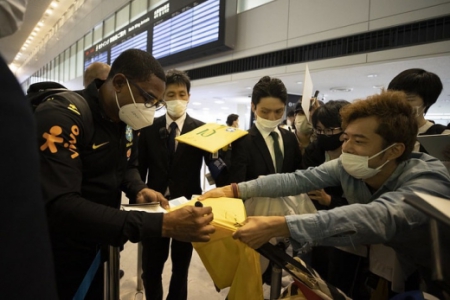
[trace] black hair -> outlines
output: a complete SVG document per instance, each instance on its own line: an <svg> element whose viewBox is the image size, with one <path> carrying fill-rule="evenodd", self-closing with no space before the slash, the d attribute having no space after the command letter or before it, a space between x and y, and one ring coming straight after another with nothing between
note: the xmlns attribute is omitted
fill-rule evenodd
<svg viewBox="0 0 450 300"><path fill-rule="evenodd" d="M305 115L304 111L302 107L302 96L300 96L300 99L295 106L294 111L295 114L298 114ZM324 102L320 100L317 99L317 100L320 106L324 105ZM310 112L313 108L313 106L310 106L309 110Z"/></svg>
<svg viewBox="0 0 450 300"><path fill-rule="evenodd" d="M190 93L190 89L191 85L190 79L187 74L186 72L180 70L174 69L172 69L166 72L166 86L170 84L174 84L178 85L185 86L188 93Z"/></svg>
<svg viewBox="0 0 450 300"><path fill-rule="evenodd" d="M284 84L280 79L276 78L272 78L268 76L264 76L257 82L253 88L252 96L251 98L252 104L256 107L259 102L261 98L268 97L272 97L280 99L282 103L286 105L287 99L287 92L286 88Z"/></svg>
<svg viewBox="0 0 450 300"><path fill-rule="evenodd" d="M424 113L426 113L431 106L436 102L439 96L443 89L442 83L439 77L436 74L417 68L406 70L400 73L389 83L388 90L402 91L408 94L412 94L417 95L421 97L424 103Z"/></svg>
<svg viewBox="0 0 450 300"><path fill-rule="evenodd" d="M299 102L297 102L294 109L294 113L297 114L305 115L304 111L302 107L301 99L300 98Z"/></svg>
<svg viewBox="0 0 450 300"><path fill-rule="evenodd" d="M342 122L342 129L346 128L349 124L358 119L362 118L373 117L377 117L378 127L375 132L384 139L383 148L396 143L402 143L406 146L402 155L396 159L397 163L408 159L414 147L417 138L418 124L414 114L412 106L406 101L406 93L397 91L382 91L381 94L372 95L363 100L356 101L349 105L344 106L340 111Z"/></svg>
<svg viewBox="0 0 450 300"><path fill-rule="evenodd" d="M340 112L341 108L351 103L345 100L331 100L324 104L320 106L316 109L312 115L312 124L314 128L318 128L317 127L318 122L322 123L326 128L332 128L341 127L341 119Z"/></svg>
<svg viewBox="0 0 450 300"><path fill-rule="evenodd" d="M226 122L226 123L228 126L232 126L233 122L237 120L238 120L239 116L240 115L235 114L232 114L228 115Z"/></svg>
<svg viewBox="0 0 450 300"><path fill-rule="evenodd" d="M289 110L286 115L288 119L290 117L294 117L295 115L295 114L294 110Z"/></svg>
<svg viewBox="0 0 450 300"><path fill-rule="evenodd" d="M120 73L125 75L128 79L133 80L139 82L146 81L153 75L159 78L165 82L166 80L163 68L161 66L157 60L153 56L147 52L137 49L128 49L121 53L115 60L112 65L109 73L108 78L109 79L113 78L116 74Z"/></svg>

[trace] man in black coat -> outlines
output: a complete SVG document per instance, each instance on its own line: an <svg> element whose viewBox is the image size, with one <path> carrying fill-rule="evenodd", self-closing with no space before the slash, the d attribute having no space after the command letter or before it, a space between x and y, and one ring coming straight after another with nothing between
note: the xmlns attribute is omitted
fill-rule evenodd
<svg viewBox="0 0 450 300"><path fill-rule="evenodd" d="M233 143L232 161L229 177L229 182L239 182L251 180L263 175L292 172L301 168L301 162L302 158L297 139L293 133L279 127L285 110L287 98L287 91L282 81L276 78L272 78L265 76L254 86L252 94L252 102L251 107L256 119L256 123L248 130L249 134L241 138ZM282 163L277 167L276 143L279 145Z"/></svg>
<svg viewBox="0 0 450 300"><path fill-rule="evenodd" d="M193 194L202 194L200 181L203 159L209 165L211 154L189 145L176 142L175 137L193 130L203 125L201 121L191 118L186 112L186 108L189 101L190 79L184 72L177 70L170 70L166 75L166 89L164 95L167 111L166 115L160 117L155 120L153 125L142 130L139 139L139 168L142 180L147 183L148 187L163 194L167 199L173 199L183 196L190 199ZM143 242L143 278L146 294L146 299L163 299L162 275L164 264L168 257L170 238L153 238ZM187 299L187 284L188 270L192 253L192 244L172 239L171 249L172 275L167 299Z"/></svg>
<svg viewBox="0 0 450 300"><path fill-rule="evenodd" d="M32 299L37 297L50 300L57 299L56 287L49 235L39 181L39 159L36 138L36 127L30 104L26 100L23 92L17 80L0 55L0 88L2 92L0 98L0 127L3 144L0 151L0 192L0 234L2 245L0 252L0 295L2 299ZM0 38L13 34L21 25L27 2L26 0L3 2L0 6Z"/></svg>

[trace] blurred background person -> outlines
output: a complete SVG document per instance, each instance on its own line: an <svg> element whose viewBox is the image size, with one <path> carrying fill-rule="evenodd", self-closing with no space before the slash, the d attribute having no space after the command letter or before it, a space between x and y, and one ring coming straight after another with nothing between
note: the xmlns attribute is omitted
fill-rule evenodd
<svg viewBox="0 0 450 300"><path fill-rule="evenodd" d="M424 135L441 134L450 133L444 125L438 124L431 120L426 120L425 116L430 107L436 102L443 89L442 83L439 77L435 74L418 68L404 70L393 78L388 86L388 90L402 91L406 93L408 102L413 107L418 125L418 135ZM418 151L427 153L417 140L413 151Z"/></svg>
<svg viewBox="0 0 450 300"><path fill-rule="evenodd" d="M295 113L293 109L291 110L289 110L286 115L286 119L281 123L281 127L289 131L294 132L296 131L294 129Z"/></svg>
<svg viewBox="0 0 450 300"><path fill-rule="evenodd" d="M308 146L311 143L314 131L312 125L308 120L305 114L301 105L301 101L296 104L294 111L295 115L294 122L295 134L297 138L299 146L302 156L305 152L305 150Z"/></svg>
<svg viewBox="0 0 450 300"><path fill-rule="evenodd" d="M232 144L230 144L226 146L219 150L219 157L223 160L226 165L227 169L227 174L229 169L231 169L232 149ZM231 114L227 116L226 124L227 126L235 128L239 128L239 115L235 114ZM216 182L216 186L222 186L228 184L228 181L225 177L223 182ZM225 175L229 177L229 174Z"/></svg>
<svg viewBox="0 0 450 300"><path fill-rule="evenodd" d="M36 133L36 127L30 104L26 99L21 87L0 54L0 87L2 92L0 98L0 124L1 136L7 144L0 151L0 171L1 175L0 188L2 194L0 198L0 234L2 245L0 252L0 294L2 299L57 299L53 260L47 222L40 186L38 147ZM20 28L26 9L27 1L22 0L14 1L0 1L0 38L13 34Z"/></svg>
<svg viewBox="0 0 450 300"><path fill-rule="evenodd" d="M108 64L100 62L94 62L87 67L84 74L84 78L83 83L85 88L96 79L100 79L104 81L107 79L109 72L111 67Z"/></svg>
<svg viewBox="0 0 450 300"><path fill-rule="evenodd" d="M229 114L226 121L227 126L237 128L239 128L239 115L235 114Z"/></svg>

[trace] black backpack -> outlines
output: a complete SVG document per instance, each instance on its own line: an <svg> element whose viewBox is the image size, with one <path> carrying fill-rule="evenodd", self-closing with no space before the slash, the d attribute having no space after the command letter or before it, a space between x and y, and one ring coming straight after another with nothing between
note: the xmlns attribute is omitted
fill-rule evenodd
<svg viewBox="0 0 450 300"><path fill-rule="evenodd" d="M78 110L87 124L83 127L90 131L85 133L86 139L87 144L92 140L94 132L94 124L91 110L88 103L86 101L81 95L76 92L68 90L66 87L56 82L48 81L44 81L46 82L41 82L30 85L27 91L26 97L32 107L33 113L39 105L44 102L50 99L54 100L59 98L63 98L72 104L76 106Z"/></svg>

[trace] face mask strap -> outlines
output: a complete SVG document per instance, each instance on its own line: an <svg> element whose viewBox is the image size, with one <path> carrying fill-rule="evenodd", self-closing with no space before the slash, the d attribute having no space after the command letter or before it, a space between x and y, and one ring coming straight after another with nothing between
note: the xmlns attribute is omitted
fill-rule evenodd
<svg viewBox="0 0 450 300"><path fill-rule="evenodd" d="M118 100L117 92L115 92L115 95L116 103L117 104L119 111L121 107L120 106Z"/></svg>
<svg viewBox="0 0 450 300"><path fill-rule="evenodd" d="M135 106L137 106L136 103L135 98L134 100L134 96L132 92L131 88L129 84L128 79L126 79L127 85L128 86L131 97Z"/></svg>
<svg viewBox="0 0 450 300"><path fill-rule="evenodd" d="M370 157L369 156L369 160L377 156L391 148L397 144L398 143L395 143L389 146L383 150L382 150L376 154Z"/></svg>

